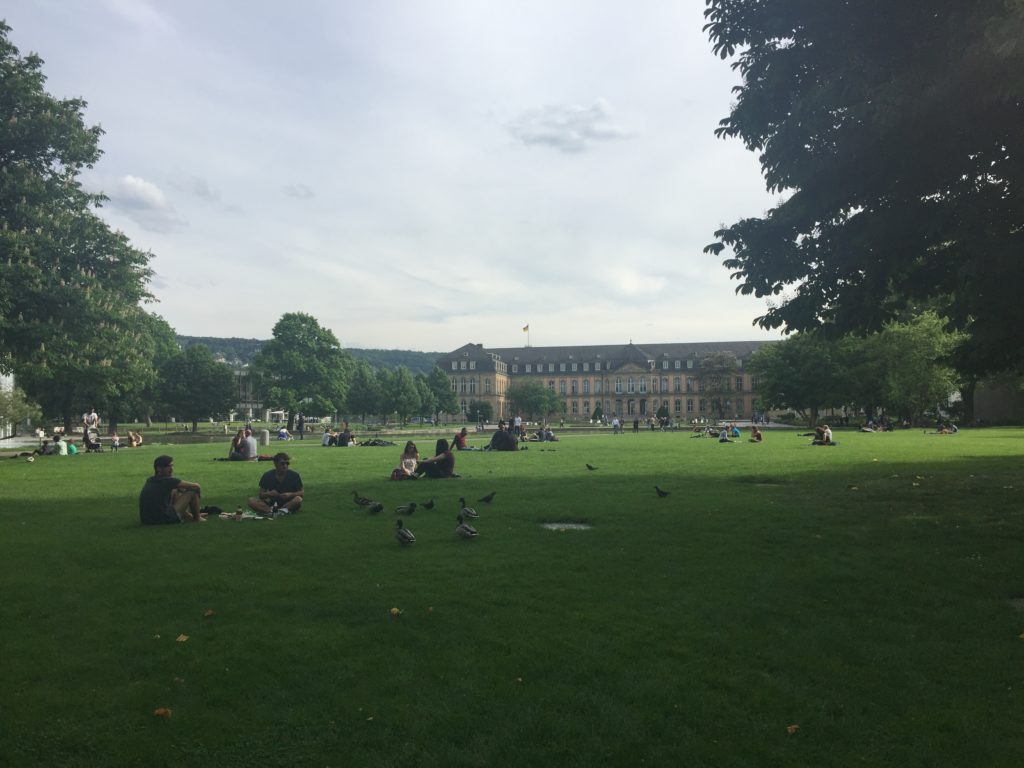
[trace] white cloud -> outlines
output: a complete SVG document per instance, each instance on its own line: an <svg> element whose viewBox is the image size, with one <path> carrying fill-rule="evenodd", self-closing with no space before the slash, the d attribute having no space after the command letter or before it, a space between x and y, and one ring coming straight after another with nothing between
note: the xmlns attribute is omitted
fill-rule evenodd
<svg viewBox="0 0 1024 768"><path fill-rule="evenodd" d="M124 214L145 229L154 232L167 232L184 226L184 221L180 218L162 190L155 184L133 175L125 175L105 182L103 191L109 197L109 206Z"/></svg>
<svg viewBox="0 0 1024 768"><path fill-rule="evenodd" d="M302 200L307 200L314 197L315 195L314 191L308 186L304 184L296 184L288 184L284 189L284 191L287 196Z"/></svg>
<svg viewBox="0 0 1024 768"><path fill-rule="evenodd" d="M540 108L527 110L505 121L505 128L516 140L527 146L542 145L568 153L582 152L593 143L625 139L631 136L630 132L610 122L612 111L611 105L602 98L589 107L574 105L547 105Z"/></svg>

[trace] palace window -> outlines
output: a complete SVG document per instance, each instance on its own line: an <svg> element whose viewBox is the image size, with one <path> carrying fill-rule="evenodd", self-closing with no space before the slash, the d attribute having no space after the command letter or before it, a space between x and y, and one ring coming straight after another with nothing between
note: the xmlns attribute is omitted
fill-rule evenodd
<svg viewBox="0 0 1024 768"><path fill-rule="evenodd" d="M469 381L469 394L476 394L476 389L477 381L475 377L471 377Z"/></svg>
<svg viewBox="0 0 1024 768"><path fill-rule="evenodd" d="M579 411L579 401L573 399L571 410L573 415L578 415Z"/></svg>
<svg viewBox="0 0 1024 768"><path fill-rule="evenodd" d="M565 395L566 393L566 381L563 379L559 381L559 391L561 395Z"/></svg>
<svg viewBox="0 0 1024 768"><path fill-rule="evenodd" d="M451 363L452 370L458 370L458 361L454 360Z"/></svg>
<svg viewBox="0 0 1024 768"><path fill-rule="evenodd" d="M527 363L526 365L525 363L525 372L527 373L531 373L532 371L532 364Z"/></svg>
<svg viewBox="0 0 1024 768"><path fill-rule="evenodd" d="M548 383L548 388L553 391L555 388L555 381L553 380L549 380Z"/></svg>
<svg viewBox="0 0 1024 768"><path fill-rule="evenodd" d="M742 416L744 412L744 407L745 403L743 398L736 398L735 404L736 412L737 416Z"/></svg>
<svg viewBox="0 0 1024 768"><path fill-rule="evenodd" d="M703 413L704 412L706 411L706 401L703 399L699 399L699 411Z"/></svg>
<svg viewBox="0 0 1024 768"><path fill-rule="evenodd" d="M492 390L492 381L489 379L484 379L484 390L485 394L491 394Z"/></svg>
<svg viewBox="0 0 1024 768"><path fill-rule="evenodd" d="M461 361L460 362L460 369L462 370L466 370L467 368L467 361L463 360Z"/></svg>
<svg viewBox="0 0 1024 768"><path fill-rule="evenodd" d="M590 379L584 379L582 384L583 394L589 394L590 390Z"/></svg>
<svg viewBox="0 0 1024 768"><path fill-rule="evenodd" d="M615 394L622 394L622 379L617 377L615 380Z"/></svg>
<svg viewBox="0 0 1024 768"><path fill-rule="evenodd" d="M584 372L588 372L589 370L589 363L585 362L581 365L583 365L583 370Z"/></svg>
<svg viewBox="0 0 1024 768"><path fill-rule="evenodd" d="M674 368L678 371L681 367L681 361L675 359L674 364Z"/></svg>
<svg viewBox="0 0 1024 768"><path fill-rule="evenodd" d="M518 364L512 364L512 373L518 373Z"/></svg>
<svg viewBox="0 0 1024 768"><path fill-rule="evenodd" d="M471 370L475 370L476 368L476 361L472 359L469 363L469 369Z"/></svg>
<svg viewBox="0 0 1024 768"><path fill-rule="evenodd" d="M686 409L687 413L694 413L694 399L686 399Z"/></svg>
<svg viewBox="0 0 1024 768"><path fill-rule="evenodd" d="M681 413L681 400L677 398L674 402L674 411L677 415ZM688 401L688 411L692 410L692 401Z"/></svg>
<svg viewBox="0 0 1024 768"><path fill-rule="evenodd" d="M639 393L647 393L647 379L642 377L639 381Z"/></svg>
<svg viewBox="0 0 1024 768"><path fill-rule="evenodd" d="M548 366L548 372L554 372L555 370L555 364L553 363L549 363Z"/></svg>
<svg viewBox="0 0 1024 768"><path fill-rule="evenodd" d="M574 395L578 394L579 384L578 380L575 379L571 381L571 393Z"/></svg>
<svg viewBox="0 0 1024 768"><path fill-rule="evenodd" d="M695 392L695 382L693 378L688 376L686 379L686 392Z"/></svg>
<svg viewBox="0 0 1024 768"><path fill-rule="evenodd" d="M627 393L634 393L635 389L634 379L631 377L627 377Z"/></svg>
<svg viewBox="0 0 1024 768"><path fill-rule="evenodd" d="M565 372L566 370L566 363L563 362L559 364L559 368L560 372Z"/></svg>
<svg viewBox="0 0 1024 768"><path fill-rule="evenodd" d="M589 405L589 401L584 400L586 401L583 401L583 413L589 417L591 413Z"/></svg>
<svg viewBox="0 0 1024 768"><path fill-rule="evenodd" d="M595 379L594 384L594 394L600 394L602 390L602 384L601 379Z"/></svg>
<svg viewBox="0 0 1024 768"><path fill-rule="evenodd" d="M663 359L662 364L662 366L663 370L667 370L669 367L669 362L667 359Z"/></svg>
<svg viewBox="0 0 1024 768"><path fill-rule="evenodd" d="M687 368L691 370L694 366L694 362L692 359L688 359L687 362Z"/></svg>
<svg viewBox="0 0 1024 768"><path fill-rule="evenodd" d="M681 382L680 377L673 377L673 391L677 393L681 391Z"/></svg>
<svg viewBox="0 0 1024 768"><path fill-rule="evenodd" d="M594 370L597 371L601 371L601 363L599 362L595 362L595 365Z"/></svg>

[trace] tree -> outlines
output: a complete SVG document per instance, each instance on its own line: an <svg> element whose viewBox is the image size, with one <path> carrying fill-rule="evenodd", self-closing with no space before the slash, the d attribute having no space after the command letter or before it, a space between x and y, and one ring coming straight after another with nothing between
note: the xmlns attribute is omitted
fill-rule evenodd
<svg viewBox="0 0 1024 768"><path fill-rule="evenodd" d="M144 334L139 343L145 346L147 365L139 367L132 380L121 378L121 385L116 392L108 392L98 398L96 403L111 432L116 431L120 422L135 417L140 417L148 426L152 425L153 413L162 406L160 387L159 372L164 363L180 353L174 330L161 316L141 311L138 316L138 330Z"/></svg>
<svg viewBox="0 0 1024 768"><path fill-rule="evenodd" d="M349 376L353 365L351 357L342 349L338 340L333 332L320 326L316 319L310 315L296 312L283 314L272 330L272 337L253 358L252 367L266 402L288 411L288 430L293 430L295 414L300 410L307 413L335 413L342 410L346 400Z"/></svg>
<svg viewBox="0 0 1024 768"><path fill-rule="evenodd" d="M86 127L83 120L84 100L59 100L45 92L41 58L33 54L23 58L8 38L10 28L0 20L0 143L0 252L5 257L0 265L0 369L17 371L20 381L50 382L68 354L75 356L77 365L62 372L75 378L102 379L95 367L114 365L108 351L89 347L112 342L129 347L140 300L148 298L149 255L131 247L124 235L112 231L92 210L106 198L84 192L77 177L99 159L98 140L102 132L98 127Z"/></svg>
<svg viewBox="0 0 1024 768"><path fill-rule="evenodd" d="M561 411L563 400L555 391L547 388L540 380L521 380L512 382L506 391L506 397L510 403L513 411L521 412L531 419L545 419L552 414Z"/></svg>
<svg viewBox="0 0 1024 768"><path fill-rule="evenodd" d="M759 401L763 409L791 409L797 413L812 427L818 423L820 408L843 404L841 389L846 378L845 368L835 354L837 347L813 332L796 334L781 342L763 345L749 359L747 368L758 381Z"/></svg>
<svg viewBox="0 0 1024 768"><path fill-rule="evenodd" d="M1024 365L1024 349L1015 336L1024 323L1024 304L1017 293L1024 282L1024 188L1024 45L1024 4L1002 0L867 0L843 3L796 0L707 0L707 31L718 55L732 58L743 79L729 116L721 121L718 136L740 138L749 150L758 151L768 190L786 194L765 217L743 219L718 231L707 251L717 254L730 247L733 255L724 261L744 294L779 298L756 322L763 327L803 331L822 326L839 336L853 329L879 330L909 304L931 300L953 327L969 333L959 341L958 365L979 373Z"/></svg>
<svg viewBox="0 0 1024 768"><path fill-rule="evenodd" d="M383 410L381 406L382 395L379 381L368 363L363 360L354 360L347 396L347 412L360 415L365 422L366 415L379 413Z"/></svg>
<svg viewBox="0 0 1024 768"><path fill-rule="evenodd" d="M382 393L382 410L386 413L395 413L399 418L400 423L405 424L410 416L418 410L420 402L420 397L416 387L415 381L407 368L400 367L392 371L381 369L377 373Z"/></svg>
<svg viewBox="0 0 1024 768"><path fill-rule="evenodd" d="M602 407L599 404L595 406L591 419L592 418L593 421L598 422L602 419L604 415Z"/></svg>
<svg viewBox="0 0 1024 768"><path fill-rule="evenodd" d="M725 395L732 390L732 377L739 368L739 363L734 353L727 351L720 351L708 355L701 360L698 376L710 400L711 410L717 413L719 420L726 417L725 399Z"/></svg>
<svg viewBox="0 0 1024 768"><path fill-rule="evenodd" d="M215 361L209 349L203 345L194 345L166 361L160 369L161 389L161 399L172 412L183 420L192 422L192 431L196 433L198 420L230 412L234 405L234 378L231 369L226 365Z"/></svg>
<svg viewBox="0 0 1024 768"><path fill-rule="evenodd" d="M0 427L10 427L12 435L17 435L19 425L28 420L37 420L41 414L39 407L27 399L24 392L18 386L9 390L0 387Z"/></svg>
<svg viewBox="0 0 1024 768"><path fill-rule="evenodd" d="M419 373L414 376L414 381L419 399L419 404L417 410L419 416L434 416L437 412L437 400L429 384L427 376L423 373Z"/></svg>
<svg viewBox="0 0 1024 768"><path fill-rule="evenodd" d="M493 418L493 408L490 402L473 400L467 404L467 413L466 417L469 421L489 423Z"/></svg>
<svg viewBox="0 0 1024 768"><path fill-rule="evenodd" d="M905 418L916 421L927 411L945 408L952 393L956 391L960 382L956 374L946 361L951 351L958 341L958 337L945 331L943 321L933 312L926 312L908 322L889 324L881 334L880 350L883 357L886 374L883 391L887 408Z"/></svg>
<svg viewBox="0 0 1024 768"><path fill-rule="evenodd" d="M447 374L439 367L435 365L428 375L428 384L436 402L436 414L437 418L442 414L455 414L459 412L459 403Z"/></svg>

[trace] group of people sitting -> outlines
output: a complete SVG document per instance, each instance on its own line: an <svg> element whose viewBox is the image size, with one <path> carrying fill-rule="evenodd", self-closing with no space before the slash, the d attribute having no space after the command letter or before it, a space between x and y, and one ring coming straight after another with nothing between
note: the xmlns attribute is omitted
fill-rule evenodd
<svg viewBox="0 0 1024 768"><path fill-rule="evenodd" d="M236 435L232 440L228 455L228 459L232 461L258 461L258 449L257 442L250 427L238 431Z"/></svg>
<svg viewBox="0 0 1024 768"><path fill-rule="evenodd" d="M32 453L39 456L60 455L75 455L80 452L78 447L73 438L55 430L51 438L42 437L46 434L41 430L37 432L41 439L41 445ZM82 444L85 452L100 452L104 449L101 436L95 430L87 430L83 433ZM127 434L128 440L122 447L140 447L143 442L143 435L129 430ZM122 444L120 437L115 430L109 437L109 446L112 451L118 451Z"/></svg>
<svg viewBox="0 0 1024 768"><path fill-rule="evenodd" d="M157 525L187 522L204 522L207 518L207 508L200 506L201 490L199 483L183 480L173 476L173 457L163 454L154 460L154 475L148 478L139 496L139 508L140 522L144 525ZM296 513L303 503L304 489L300 474L290 469L291 458L283 452L273 456L274 468L261 476L257 495L247 499L247 506L259 516L272 516Z"/></svg>
<svg viewBox="0 0 1024 768"><path fill-rule="evenodd" d="M336 431L329 427L325 429L322 440L322 446L353 447L359 444L350 429L348 421L344 421L340 430Z"/></svg>
<svg viewBox="0 0 1024 768"><path fill-rule="evenodd" d="M400 458L399 465L392 471L391 480L400 480L427 478L436 479L458 477L454 472L455 464L455 458L446 439L441 438L436 442L435 455L429 458L421 458L415 443L411 440L407 442Z"/></svg>

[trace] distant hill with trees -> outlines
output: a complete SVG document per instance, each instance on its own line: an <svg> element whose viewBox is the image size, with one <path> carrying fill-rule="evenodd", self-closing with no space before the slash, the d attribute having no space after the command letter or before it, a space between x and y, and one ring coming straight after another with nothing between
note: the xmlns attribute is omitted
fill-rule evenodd
<svg viewBox="0 0 1024 768"><path fill-rule="evenodd" d="M393 370L404 366L414 375L418 373L429 374L441 353L437 352L422 352L407 350L364 349L347 349L355 359L366 361L372 368ZM222 356L230 363L250 364L258 351L266 344L267 340L239 338L201 337L177 335L177 341L183 350L198 344L206 345L215 357Z"/></svg>

